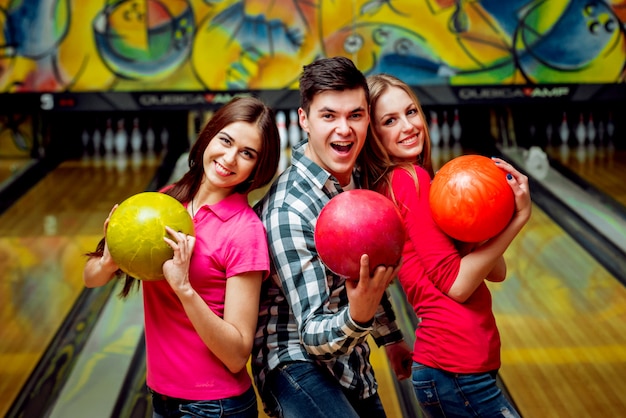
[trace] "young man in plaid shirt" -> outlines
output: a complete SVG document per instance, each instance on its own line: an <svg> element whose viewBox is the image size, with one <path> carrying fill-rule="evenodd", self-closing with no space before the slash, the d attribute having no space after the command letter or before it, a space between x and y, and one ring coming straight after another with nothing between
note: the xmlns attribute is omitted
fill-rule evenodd
<svg viewBox="0 0 626 418"><path fill-rule="evenodd" d="M387 286L397 273L397 266L379 266L370 277L368 256L362 256L360 277L347 280L332 273L320 260L314 244L314 226L321 210L334 195L360 186L355 164L366 139L369 121L369 92L365 78L349 59L342 57L319 59L305 67L300 80L301 106L298 111L300 125L309 137L293 149L291 166L278 177L267 194L255 207L267 230L273 274L264 284L257 333L252 355L253 371L259 392L269 414L278 417L385 417L372 367L369 361L370 348L366 338L371 334L378 345L384 345L393 368L399 378L409 377L410 350L397 326L386 291Z"/></svg>

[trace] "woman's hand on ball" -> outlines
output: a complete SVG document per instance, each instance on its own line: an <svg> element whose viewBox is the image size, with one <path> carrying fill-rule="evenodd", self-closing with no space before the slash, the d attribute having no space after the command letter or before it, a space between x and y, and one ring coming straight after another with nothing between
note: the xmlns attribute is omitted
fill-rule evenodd
<svg viewBox="0 0 626 418"><path fill-rule="evenodd" d="M119 270L119 266L116 264L111 255L105 238L104 245L103 254L99 261L100 266L103 270L110 271L115 271ZM106 232L112 215L118 207L118 204L115 204L108 215L103 225L104 235L106 238Z"/></svg>
<svg viewBox="0 0 626 418"><path fill-rule="evenodd" d="M163 265L163 271L165 278L176 293L180 294L193 291L189 281L189 268L191 256L192 255L196 240L194 236L183 233L166 226L166 230L170 237L164 237L164 239L173 250L174 252L172 259L167 260Z"/></svg>

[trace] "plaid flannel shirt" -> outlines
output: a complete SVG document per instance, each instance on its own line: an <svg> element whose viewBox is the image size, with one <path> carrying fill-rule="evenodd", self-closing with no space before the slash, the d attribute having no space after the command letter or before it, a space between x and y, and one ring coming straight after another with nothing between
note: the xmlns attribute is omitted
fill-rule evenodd
<svg viewBox="0 0 626 418"><path fill-rule="evenodd" d="M384 296L373 321L365 326L355 323L350 316L344 278L339 277L326 268L318 256L314 243L314 228L321 210L330 199L342 191L338 183L325 170L303 155L308 142L304 141L294 149L291 166L279 176L266 195L255 207L267 231L272 267L271 279L264 281L258 327L252 357L252 366L257 385L261 390L267 373L280 365L296 361L316 361L326 367L342 386L356 392L362 398L367 398L376 392L377 386L369 359L370 348L366 340L371 333L378 346L402 340L402 333L398 330L388 294ZM355 179L358 185L358 173L355 169Z"/></svg>

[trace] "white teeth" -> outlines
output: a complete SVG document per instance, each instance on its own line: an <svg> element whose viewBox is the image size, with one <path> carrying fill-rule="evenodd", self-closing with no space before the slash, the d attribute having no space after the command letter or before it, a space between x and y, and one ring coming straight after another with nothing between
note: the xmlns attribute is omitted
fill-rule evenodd
<svg viewBox="0 0 626 418"><path fill-rule="evenodd" d="M335 142L332 144L339 146L348 146L352 143L350 142Z"/></svg>
<svg viewBox="0 0 626 418"><path fill-rule="evenodd" d="M215 166L217 172L223 175L230 175L232 172L220 164L216 162Z"/></svg>

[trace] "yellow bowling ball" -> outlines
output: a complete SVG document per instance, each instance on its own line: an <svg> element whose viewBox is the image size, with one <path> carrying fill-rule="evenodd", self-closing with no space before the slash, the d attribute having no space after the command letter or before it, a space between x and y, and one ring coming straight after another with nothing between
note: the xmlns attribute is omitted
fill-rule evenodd
<svg viewBox="0 0 626 418"><path fill-rule="evenodd" d="M144 192L132 196L122 202L111 216L106 232L106 241L110 252L113 259L123 272L138 279L150 281L164 279L162 267L164 262L173 257L173 251L163 238L168 235L164 226L195 236L193 221L186 209L180 202L168 195L156 192Z"/></svg>

